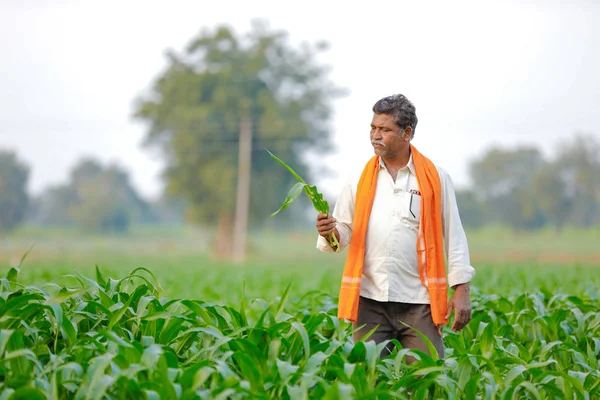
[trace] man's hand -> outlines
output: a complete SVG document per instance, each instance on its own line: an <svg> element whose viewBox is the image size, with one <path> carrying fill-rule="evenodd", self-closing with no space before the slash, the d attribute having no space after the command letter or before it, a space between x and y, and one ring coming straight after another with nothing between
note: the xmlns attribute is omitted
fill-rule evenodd
<svg viewBox="0 0 600 400"><path fill-rule="evenodd" d="M320 214L317 216L316 225L317 229L320 235L326 238L329 234L334 233L339 242L339 234L336 228L336 220L330 215L324 214Z"/></svg>
<svg viewBox="0 0 600 400"><path fill-rule="evenodd" d="M468 284L455 285L455 291L450 300L446 317L446 319L449 319L454 309L455 313L455 317L452 329L453 331L458 332L464 328L471 319L471 304L469 294L469 288Z"/></svg>

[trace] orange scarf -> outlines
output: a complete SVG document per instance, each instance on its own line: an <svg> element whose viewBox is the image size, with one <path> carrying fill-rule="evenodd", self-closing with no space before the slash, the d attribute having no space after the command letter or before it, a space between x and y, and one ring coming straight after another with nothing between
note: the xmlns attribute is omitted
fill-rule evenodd
<svg viewBox="0 0 600 400"><path fill-rule="evenodd" d="M429 291L433 323L438 326L447 323L446 316L448 298L446 272L443 249L441 194L441 184L437 170L434 164L419 152L414 146L410 145L411 152L422 197L421 207L420 224L416 246L418 259L418 267L421 280ZM350 320L354 323L357 319L361 280L364 264L366 234L371 210L374 200L379 169L379 156L374 156L366 165L359 181L356 195L352 234L348 254L346 260L338 304L338 318Z"/></svg>

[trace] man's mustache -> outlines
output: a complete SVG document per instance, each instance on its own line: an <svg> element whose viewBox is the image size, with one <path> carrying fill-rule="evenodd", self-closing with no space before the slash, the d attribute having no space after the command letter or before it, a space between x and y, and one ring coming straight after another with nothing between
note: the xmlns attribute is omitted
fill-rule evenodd
<svg viewBox="0 0 600 400"><path fill-rule="evenodd" d="M386 147L388 147L381 141L373 140L371 141L372 145L379 145L385 148Z"/></svg>

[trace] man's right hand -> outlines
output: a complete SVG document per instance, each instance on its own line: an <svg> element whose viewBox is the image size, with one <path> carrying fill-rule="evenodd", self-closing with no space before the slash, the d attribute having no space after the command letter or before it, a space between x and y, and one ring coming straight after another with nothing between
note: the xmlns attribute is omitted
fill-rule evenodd
<svg viewBox="0 0 600 400"><path fill-rule="evenodd" d="M320 235L326 238L330 234L336 231L336 220L330 215L324 214L320 214L317 216L316 225L317 229ZM338 236L337 231L335 236ZM339 241L339 236L338 239Z"/></svg>

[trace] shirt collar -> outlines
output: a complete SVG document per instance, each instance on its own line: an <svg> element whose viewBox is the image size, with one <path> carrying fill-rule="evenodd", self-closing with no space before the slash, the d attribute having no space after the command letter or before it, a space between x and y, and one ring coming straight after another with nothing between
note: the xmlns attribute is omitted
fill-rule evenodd
<svg viewBox="0 0 600 400"><path fill-rule="evenodd" d="M412 174L416 176L416 173L412 156L412 152L411 151L408 162L405 168L407 167ZM380 156L379 158L379 162L380 168L387 170L382 158Z"/></svg>

